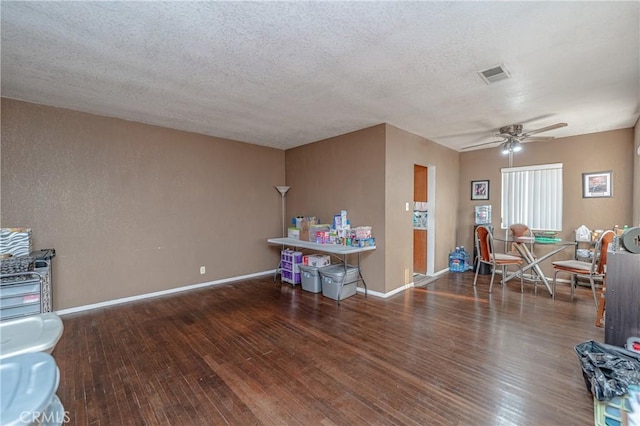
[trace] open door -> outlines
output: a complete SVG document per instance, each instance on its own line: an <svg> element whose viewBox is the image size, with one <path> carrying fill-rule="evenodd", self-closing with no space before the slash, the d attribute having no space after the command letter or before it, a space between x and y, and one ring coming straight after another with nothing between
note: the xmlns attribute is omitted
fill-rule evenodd
<svg viewBox="0 0 640 426"><path fill-rule="evenodd" d="M427 275L428 235L428 168L420 165L414 165L414 185L413 238L413 268L414 274L418 274Z"/></svg>

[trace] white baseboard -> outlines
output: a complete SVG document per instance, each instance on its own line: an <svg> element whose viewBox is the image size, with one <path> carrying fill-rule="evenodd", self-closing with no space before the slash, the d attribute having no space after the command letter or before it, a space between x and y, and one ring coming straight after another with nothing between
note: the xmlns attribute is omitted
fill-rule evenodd
<svg viewBox="0 0 640 426"><path fill-rule="evenodd" d="M386 293L383 293L371 290L367 290L367 295L371 295L377 297L384 298L388 298L396 294L406 290L415 286L413 282L411 282ZM364 293L364 287L358 287L357 290L359 292Z"/></svg>
<svg viewBox="0 0 640 426"><path fill-rule="evenodd" d="M175 293L211 286L219 285L231 282L274 274L277 270L271 270L257 273L233 277L208 282L185 286L149 293L107 301L59 310L54 312L58 315L64 315L89 310L101 308L114 305L156 297L169 294Z"/></svg>
<svg viewBox="0 0 640 426"><path fill-rule="evenodd" d="M438 277L445 274L445 273L449 272L449 268L448 267L446 268L441 270L437 272L432 276L434 277Z"/></svg>
<svg viewBox="0 0 640 426"><path fill-rule="evenodd" d="M126 303L190 290L206 287L224 284L231 282L260 277L273 274L277 271L275 270L266 271L202 283L169 289L156 292L148 293L122 298L86 305L58 310L54 312L58 315L64 315ZM368 290L367 294L377 297L384 298L388 298L408 289L414 287L414 283L411 282L386 293ZM431 277L436 278L448 272L448 267L436 273ZM364 287L357 287L358 292L364 293Z"/></svg>
<svg viewBox="0 0 640 426"><path fill-rule="evenodd" d="M389 292L385 293L377 292L378 291L367 290L367 294L382 298L388 298L408 289L413 288L416 284L413 282L401 286ZM436 279L442 275L447 273L450 270L447 268L442 270L435 273L435 274L428 277L431 280ZM364 287L358 287L357 291L364 294Z"/></svg>

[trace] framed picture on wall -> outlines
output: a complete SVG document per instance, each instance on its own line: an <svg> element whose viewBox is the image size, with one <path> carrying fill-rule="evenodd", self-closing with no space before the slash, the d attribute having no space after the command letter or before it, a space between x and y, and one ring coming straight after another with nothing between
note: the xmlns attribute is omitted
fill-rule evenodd
<svg viewBox="0 0 640 426"><path fill-rule="evenodd" d="M476 181L471 181L471 200L489 200L489 180L478 180Z"/></svg>
<svg viewBox="0 0 640 426"><path fill-rule="evenodd" d="M612 171L604 171L600 172L582 173L582 180L583 198L612 197Z"/></svg>

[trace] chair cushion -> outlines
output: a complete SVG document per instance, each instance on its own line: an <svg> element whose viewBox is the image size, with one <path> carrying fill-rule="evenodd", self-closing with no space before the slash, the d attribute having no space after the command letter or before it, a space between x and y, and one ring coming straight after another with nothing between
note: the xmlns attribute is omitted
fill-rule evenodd
<svg viewBox="0 0 640 426"><path fill-rule="evenodd" d="M493 255L496 261L512 261L516 262L518 261L522 261L522 258L518 256L515 256L507 254L498 253L494 253Z"/></svg>
<svg viewBox="0 0 640 426"><path fill-rule="evenodd" d="M556 261L552 262L553 268L560 269L576 271L582 271L585 273L589 274L591 269L591 262L587 262L575 260L566 260L562 261Z"/></svg>

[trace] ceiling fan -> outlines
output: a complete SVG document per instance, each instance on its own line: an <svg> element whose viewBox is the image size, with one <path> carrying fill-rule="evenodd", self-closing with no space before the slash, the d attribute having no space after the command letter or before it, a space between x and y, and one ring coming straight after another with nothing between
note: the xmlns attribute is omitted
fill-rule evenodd
<svg viewBox="0 0 640 426"><path fill-rule="evenodd" d="M531 136L536 134L567 126L567 123L557 123L552 125L529 131L523 133L523 126L520 124L509 125L500 128L498 133L493 136L502 138L502 140L488 142L467 146L460 149L464 150L489 145L498 144L502 144L502 150L503 154L507 154L511 152L519 152L522 148L521 143L526 142L548 140L555 138L552 136Z"/></svg>

